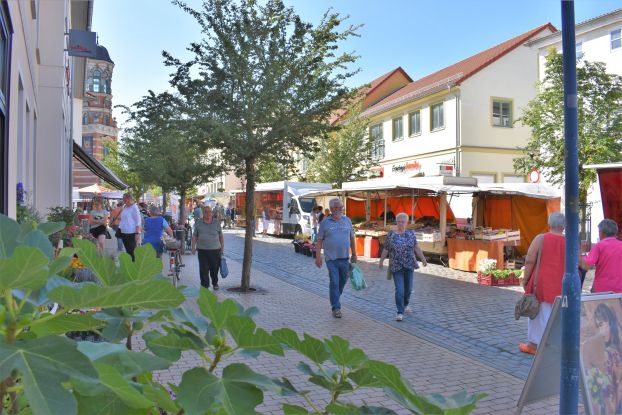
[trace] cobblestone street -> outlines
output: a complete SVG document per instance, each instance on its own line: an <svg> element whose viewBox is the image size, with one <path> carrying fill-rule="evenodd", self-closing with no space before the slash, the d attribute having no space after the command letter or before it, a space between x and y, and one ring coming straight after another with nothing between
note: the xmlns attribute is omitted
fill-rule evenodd
<svg viewBox="0 0 622 415"><path fill-rule="evenodd" d="M233 298L245 307L259 307L258 325L270 331L282 327L290 327L300 334L306 333L322 338L338 335L348 339L354 346L362 348L371 358L383 360L396 365L418 393L441 393L447 395L465 389L469 392L484 392L490 395L478 403L475 414L498 414L513 413L533 358L519 352L516 345L526 337L526 320L515 321L513 314L514 304L521 294L520 289L479 286L473 274L453 270L432 264L415 274L414 293L411 301L414 311L401 322L394 321L395 312L392 281L386 279L386 271L377 269L377 260L359 261L368 285L367 289L357 292L346 286L342 300L344 318L335 320L331 315L328 297L327 268L317 269L312 258L294 253L291 240L271 237L254 239L252 284L259 292L252 294L238 294L226 289L239 286L243 248L243 234L241 230L226 230L225 235L225 255L228 259L230 275L220 283L219 298ZM263 354L257 359L238 357L259 372L272 376L287 376L295 385L312 391L311 398L324 403L329 398L322 390L305 381L306 377L296 367L300 356L289 355L284 359ZM185 355L174 367L157 375L162 382L178 383L183 372L199 364L192 355ZM379 390L372 392L359 392L351 397L369 404L386 406L404 413ZM198 261L187 254L181 283L198 288ZM548 414L558 412L556 397L525 407L524 414ZM278 397L267 394L264 404L257 409L262 413L281 414ZM287 399L289 403L305 404L299 399Z"/></svg>

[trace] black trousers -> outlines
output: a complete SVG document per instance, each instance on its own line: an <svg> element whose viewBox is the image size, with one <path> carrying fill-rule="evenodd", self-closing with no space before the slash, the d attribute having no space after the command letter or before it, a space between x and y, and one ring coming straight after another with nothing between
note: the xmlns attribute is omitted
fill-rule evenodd
<svg viewBox="0 0 622 415"><path fill-rule="evenodd" d="M218 276L221 258L220 249L208 250L198 249L198 257L200 278L201 286L208 288L211 280L212 285L218 285Z"/></svg>
<svg viewBox="0 0 622 415"><path fill-rule="evenodd" d="M131 256L133 262L135 260L134 253L134 251L136 247L136 233L129 234L123 233L120 235L126 252Z"/></svg>

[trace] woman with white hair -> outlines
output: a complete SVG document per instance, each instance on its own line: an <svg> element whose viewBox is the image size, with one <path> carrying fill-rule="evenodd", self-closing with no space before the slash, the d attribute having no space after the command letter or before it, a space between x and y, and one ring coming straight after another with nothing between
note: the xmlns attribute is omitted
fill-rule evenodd
<svg viewBox="0 0 622 415"><path fill-rule="evenodd" d="M565 227L565 218L563 214L557 212L550 215L548 220L549 232L537 235L533 240L528 250L525 262L523 286L526 293L535 293L540 305L538 315L533 319L528 319L528 343L519 343L519 350L524 353L535 354L551 314L553 304L556 297L562 293L562 283L565 267L565 238L563 234Z"/></svg>
<svg viewBox="0 0 622 415"><path fill-rule="evenodd" d="M424 267L427 266L427 261L422 251L417 242L414 230L406 230L409 218L407 214L403 213L399 213L396 217L397 227L395 231L390 231L387 236L379 262L379 268L382 269L384 260L388 255L390 259L390 270L392 274L395 286L395 301L397 310L396 317L397 322L403 320L405 311L410 312L412 311L409 305L411 292L413 285L413 276L414 270L419 268L416 256L422 261Z"/></svg>
<svg viewBox="0 0 622 415"><path fill-rule="evenodd" d="M585 257L581 259L581 267L586 270L592 267L596 267L595 276L591 292L609 292L622 293L622 241L617 239L618 231L618 225L613 219L605 219L598 224L600 240Z"/></svg>

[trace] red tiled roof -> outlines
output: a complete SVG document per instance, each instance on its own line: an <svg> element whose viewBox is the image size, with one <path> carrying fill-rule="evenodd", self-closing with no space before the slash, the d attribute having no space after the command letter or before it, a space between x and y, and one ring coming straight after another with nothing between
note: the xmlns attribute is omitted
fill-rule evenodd
<svg viewBox="0 0 622 415"><path fill-rule="evenodd" d="M549 29L553 32L557 32L557 30L550 22L527 32L470 57L408 84L402 88L367 109L365 112L368 115L388 109L403 102L435 92L436 88L441 86L445 87L449 84L454 85L458 85L479 71L497 60L544 30Z"/></svg>
<svg viewBox="0 0 622 415"><path fill-rule="evenodd" d="M395 73L400 72L404 75L409 82L412 82L412 78L400 67L398 67L373 80L368 84L360 88L360 92L359 99L364 99L366 95L370 94L377 88L387 79ZM342 108L338 110L331 116L329 121L332 126L337 122L346 114L347 110L346 108Z"/></svg>

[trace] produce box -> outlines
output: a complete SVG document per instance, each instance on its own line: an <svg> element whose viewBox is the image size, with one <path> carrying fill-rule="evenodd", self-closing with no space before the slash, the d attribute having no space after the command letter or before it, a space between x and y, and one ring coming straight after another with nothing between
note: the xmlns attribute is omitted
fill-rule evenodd
<svg viewBox="0 0 622 415"><path fill-rule="evenodd" d="M433 232L426 232L416 233L416 237L418 241L427 242L436 242L441 241L441 235L440 231L437 231Z"/></svg>
<svg viewBox="0 0 622 415"><path fill-rule="evenodd" d="M502 230L498 230L490 233L484 233L483 238L481 239L490 241L497 240L506 240L507 236L507 235L506 231Z"/></svg>
<svg viewBox="0 0 622 415"><path fill-rule="evenodd" d="M521 241L520 230L508 230L507 233L507 240L510 241Z"/></svg>

